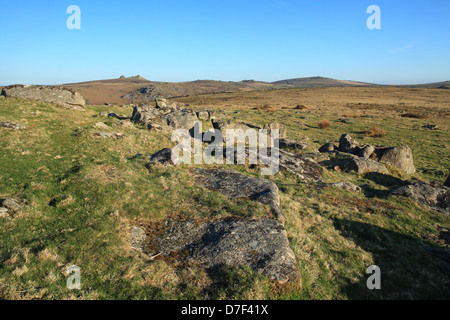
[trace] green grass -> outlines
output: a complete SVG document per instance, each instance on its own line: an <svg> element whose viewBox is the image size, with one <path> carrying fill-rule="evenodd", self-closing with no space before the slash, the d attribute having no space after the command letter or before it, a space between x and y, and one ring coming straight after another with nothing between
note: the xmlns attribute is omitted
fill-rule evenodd
<svg viewBox="0 0 450 320"><path fill-rule="evenodd" d="M444 274L437 261L426 252L427 247L446 247L438 241L437 225L450 228L450 217L420 207L405 199L387 197L388 190L408 177L390 168L394 177L338 173L325 163L324 178L327 182L348 181L363 185L364 192L360 194L302 183L295 176L282 172L270 178L280 189L289 240L297 258L302 278L302 288L279 288L264 277L247 268L225 268L212 274L196 266L178 267L162 261L150 261L143 255L130 249L128 245L128 228L134 224L147 224L173 217L188 219L210 219L235 215L247 217L263 217L271 215L268 208L260 203L242 200L232 201L216 192L206 191L194 183L189 166L146 168L148 155L173 144L168 134L151 132L137 126L123 128L113 126L113 118L102 118L97 115L106 108L119 114L131 114L131 109L88 106L85 111L71 110L56 106L18 99L0 100L0 121L8 120L28 125L28 130L14 131L0 128L0 196L26 200L27 205L9 219L0 219L0 299L343 299L449 298L449 276ZM412 148L418 172L412 179L444 181L450 166L450 130L428 131L420 129L421 121L413 119L359 119L357 124L338 123L339 116L296 113L285 111L271 113L240 109L238 114L227 110L227 116L259 125L277 120L287 125L289 138L309 137L313 149L328 140L336 140L344 133L349 133L362 143L397 145L407 144ZM369 291L365 286L365 269L372 264L380 265L382 273L382 291ZM82 291L71 291L66 288L66 267L77 264L81 269ZM104 122L112 127L109 131L125 133L130 137L117 140L92 137L97 122ZM368 138L362 132L373 124L387 131L386 137ZM257 176L260 171L236 165L238 171ZM330 129L319 129L316 125L323 119L331 120Z"/></svg>

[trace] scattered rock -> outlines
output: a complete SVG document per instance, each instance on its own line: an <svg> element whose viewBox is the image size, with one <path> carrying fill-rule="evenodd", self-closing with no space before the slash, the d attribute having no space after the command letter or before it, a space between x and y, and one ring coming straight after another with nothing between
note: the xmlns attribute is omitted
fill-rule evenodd
<svg viewBox="0 0 450 320"><path fill-rule="evenodd" d="M124 120L114 120L113 125L116 126L124 128L128 128L133 127L132 123L130 121Z"/></svg>
<svg viewBox="0 0 450 320"><path fill-rule="evenodd" d="M352 192L359 193L362 191L361 187L349 182L340 182L336 183L332 183L323 185L329 187L334 187L339 188L345 190L351 191Z"/></svg>
<svg viewBox="0 0 450 320"><path fill-rule="evenodd" d="M402 170L408 174L412 174L416 172L416 168L415 168L413 159L412 150L407 146L399 146L401 147L381 148L376 150L378 162L385 163L398 168Z"/></svg>
<svg viewBox="0 0 450 320"><path fill-rule="evenodd" d="M352 119L342 119L341 122L347 124L354 124L358 123L358 122Z"/></svg>
<svg viewBox="0 0 450 320"><path fill-rule="evenodd" d="M411 182L408 185L401 187L393 191L391 195L403 196L411 199L415 202L428 208L442 212L446 214L450 214L450 188L445 186L440 185L438 182Z"/></svg>
<svg viewBox="0 0 450 320"><path fill-rule="evenodd" d="M104 123L103 122L99 122L95 124L94 127L100 129L109 129L110 127Z"/></svg>
<svg viewBox="0 0 450 320"><path fill-rule="evenodd" d="M95 132L94 131L93 136L95 136L103 138L110 138L119 139L127 137L126 135L122 133L106 132Z"/></svg>
<svg viewBox="0 0 450 320"><path fill-rule="evenodd" d="M331 142L325 144L319 148L319 152L326 153L324 152L328 152L330 153L336 151L338 148Z"/></svg>
<svg viewBox="0 0 450 320"><path fill-rule="evenodd" d="M5 199L0 199L0 207L5 208L9 211L12 212L16 212L20 210L21 206L17 200L9 198Z"/></svg>
<svg viewBox="0 0 450 320"><path fill-rule="evenodd" d="M196 168L194 170L197 180L204 186L209 189L215 190L232 199L243 198L247 198L269 205L275 218L283 222L285 221L281 207L281 201L278 188L274 182L266 179L255 177L250 177L242 174L234 170L216 169L200 169Z"/></svg>
<svg viewBox="0 0 450 320"><path fill-rule="evenodd" d="M16 130L23 130L27 128L25 125L18 124L10 121L0 121L0 127Z"/></svg>
<svg viewBox="0 0 450 320"><path fill-rule="evenodd" d="M6 97L15 97L40 101L49 103L53 103L69 108L83 109L86 104L85 99L78 93L72 90L62 87L47 86L13 85L14 86L4 87L1 94Z"/></svg>
<svg viewBox="0 0 450 320"><path fill-rule="evenodd" d="M150 157L150 162L153 163L157 162L160 163L165 166L170 165L176 165L180 162L174 159L178 159L172 155L172 149L168 148L166 148L157 152Z"/></svg>
<svg viewBox="0 0 450 320"><path fill-rule="evenodd" d="M344 167L350 170L353 170L360 174L369 173L367 172L372 172L384 174L389 174L389 172L386 167L382 164L376 161L368 159L354 157L356 158L352 158L344 164Z"/></svg>
<svg viewBox="0 0 450 320"><path fill-rule="evenodd" d="M438 130L439 128L439 126L437 125L432 125L428 124L421 127L423 128L431 130Z"/></svg>
<svg viewBox="0 0 450 320"><path fill-rule="evenodd" d="M289 244L286 231L281 223L272 219L251 220L246 218L237 220L225 220L207 223L197 223L193 221L177 221L171 222L163 233L149 241L150 247L155 250L152 254L175 257L179 260L192 261L210 270L224 266L248 266L257 271L280 283L294 283L299 281L299 272L295 256Z"/></svg>

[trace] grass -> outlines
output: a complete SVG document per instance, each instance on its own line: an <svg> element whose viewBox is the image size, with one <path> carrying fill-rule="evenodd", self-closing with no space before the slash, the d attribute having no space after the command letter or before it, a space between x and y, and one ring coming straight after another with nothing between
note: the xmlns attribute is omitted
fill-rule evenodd
<svg viewBox="0 0 450 320"><path fill-rule="evenodd" d="M390 168L393 176L344 174L332 169L339 160L333 157L326 163L323 177L326 182L350 181L364 187L361 194L304 183L294 176L285 172L269 177L279 186L289 240L298 262L302 279L302 288L279 288L268 279L247 268L224 268L212 274L194 265L179 267L163 261L150 261L141 253L131 250L128 243L130 225L143 225L173 217L189 219L210 219L236 215L259 218L271 215L265 205L250 201L230 201L216 192L206 191L194 183L189 166L146 168L148 155L173 144L168 134L148 131L139 126L123 127L114 126L112 118L102 118L97 115L104 110L130 115L132 110L90 105L85 111L69 110L57 106L17 99L0 100L0 121L9 120L28 125L28 129L23 131L0 130L0 182L0 196L24 199L28 205L9 219L0 219L0 299L389 299L448 298L449 276L444 273L438 261L425 251L430 247L449 248L439 240L439 227L450 228L450 217L418 206L406 199L386 197L390 190L407 179L445 181L450 165L450 133L447 113L448 104L440 102L436 107L444 116L433 118L433 110L426 121L434 121L442 130L421 130L421 119L401 118L396 109L387 109L383 99L393 99L391 89L387 90L378 110L365 95L358 98L366 101L358 107L346 107L352 100L358 106L358 101L343 88L339 92L333 90L340 107L319 96L320 103L312 100L309 92L324 93L318 89L303 90L293 89L282 91L286 94L277 102L271 101L281 90L205 96L198 97L210 108L224 111L223 117L261 125L271 122L281 122L287 126L288 138L309 137L310 149L317 148L328 140L335 141L344 133L349 133L363 144L410 145L418 172L412 177ZM382 274L382 290L370 291L365 287L366 269L371 264L379 264ZM81 268L82 291L71 291L66 288L66 268L74 264ZM117 140L92 137L97 122L104 122L112 128L104 131L124 133L129 137ZM362 130L374 125L383 130L389 130L389 134L378 138L364 135ZM354 114L355 124L345 124L340 121L343 113ZM252 110L252 103L259 106L269 102L273 112ZM326 117L332 124L328 130L320 130L316 124ZM250 175L259 176L259 171L241 166L233 168ZM302 110L281 108L292 104L309 106ZM196 108L196 97L181 98ZM427 107L423 92L420 98L412 96ZM433 97L429 101L440 101L441 97ZM432 89L427 95L438 94ZM364 115L377 115L370 119Z"/></svg>

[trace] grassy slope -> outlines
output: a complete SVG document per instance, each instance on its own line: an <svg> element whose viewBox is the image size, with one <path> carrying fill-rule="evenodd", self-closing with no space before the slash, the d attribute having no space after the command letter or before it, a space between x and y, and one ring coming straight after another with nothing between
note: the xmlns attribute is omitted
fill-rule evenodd
<svg viewBox="0 0 450 320"><path fill-rule="evenodd" d="M26 131L11 131L1 128L0 195L26 199L29 205L10 220L0 220L0 298L81 298L85 299L228 298L346 299L363 298L448 298L449 277L443 274L437 261L424 250L428 246L444 246L438 239L437 225L450 228L450 218L417 206L405 199L386 199L387 189L401 181L374 175L363 176L336 173L333 169L334 162L328 164L323 176L327 182L350 181L364 185L364 194L357 195L344 191L304 184L291 175L280 173L272 178L280 188L290 242L298 260L302 276L303 290L292 288L277 289L265 278L245 268L224 269L219 276L208 275L196 266L176 267L161 261L149 262L144 256L129 249L127 242L129 224L136 223L147 225L168 217L201 218L218 217L230 215L264 216L268 209L255 202L234 203L216 193L207 191L194 185L188 167L145 169L145 158L134 157L135 153L150 154L171 144L169 135L150 132L138 127L125 129L113 127L113 131L126 133L131 137L121 140L105 140L91 136L96 122L103 121L111 125L113 120L96 117L103 107L90 106L84 111L76 111L29 101L8 99L0 101L0 120L11 120L30 126ZM228 117L252 122L256 124L277 120L287 124L290 138L308 136L315 148L328 139L338 139L341 133L349 132L362 142L394 145L409 144L413 150L419 171L413 178L443 181L450 165L448 119L439 119L442 130L434 132L419 130L420 120L386 116L381 119L358 118L358 123L353 125L336 122L342 116L340 110L326 109L316 112L284 110L265 112L241 108L237 115L231 106L225 111ZM379 265L382 271L382 290L374 292L365 288L365 268L373 263ZM83 291L66 290L65 268L73 263L81 267ZM374 123L389 133L383 138L367 138L358 132ZM332 126L326 130L317 129L317 123L325 117L332 121ZM237 170L257 176L258 170L247 170L241 166ZM206 97L200 97L209 107L217 107ZM395 178L403 177L393 169ZM124 113L124 109L113 109L117 113ZM202 101L189 101L199 105Z"/></svg>

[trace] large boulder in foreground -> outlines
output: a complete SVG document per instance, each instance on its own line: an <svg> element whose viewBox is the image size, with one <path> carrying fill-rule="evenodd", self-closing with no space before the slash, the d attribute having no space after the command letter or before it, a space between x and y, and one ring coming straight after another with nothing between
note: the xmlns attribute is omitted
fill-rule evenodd
<svg viewBox="0 0 450 320"><path fill-rule="evenodd" d="M16 85L3 88L1 95L8 97L13 97L36 100L48 103L52 103L60 105L69 108L83 109L85 107L86 103L85 99L78 93L72 90L63 87L26 85Z"/></svg>
<svg viewBox="0 0 450 320"><path fill-rule="evenodd" d="M148 241L151 255L159 255L163 257L175 257L179 260L192 262L200 265L208 269L213 269L225 266L248 266L272 279L281 283L294 283L299 281L299 272L295 256L290 246L285 229L279 221L267 218L259 220L244 219L219 221L206 223L201 223L194 221L173 221L166 224L165 230Z"/></svg>
<svg viewBox="0 0 450 320"><path fill-rule="evenodd" d="M413 182L408 185L399 188L393 191L391 195L403 196L409 198L415 202L426 207L430 209L436 210L446 214L450 214L450 188L442 185L437 182Z"/></svg>
<svg viewBox="0 0 450 320"><path fill-rule="evenodd" d="M398 146L400 147L381 148L377 149L376 154L377 152L377 160L382 163L385 163L400 169L404 171L404 172L408 174L412 174L416 172L416 168L415 168L413 159L412 150L407 146Z"/></svg>
<svg viewBox="0 0 450 320"><path fill-rule="evenodd" d="M271 208L271 211L275 218L283 222L285 221L281 207L281 201L278 188L276 184L269 180L261 178L247 176L234 170L216 169L200 169L196 168L194 170L197 180L204 186L209 189L215 190L221 193L231 199L246 198L266 204Z"/></svg>

